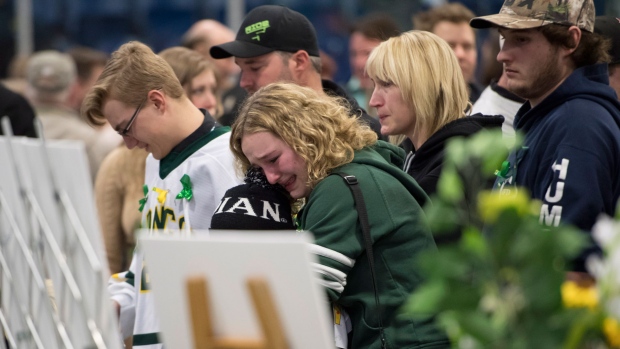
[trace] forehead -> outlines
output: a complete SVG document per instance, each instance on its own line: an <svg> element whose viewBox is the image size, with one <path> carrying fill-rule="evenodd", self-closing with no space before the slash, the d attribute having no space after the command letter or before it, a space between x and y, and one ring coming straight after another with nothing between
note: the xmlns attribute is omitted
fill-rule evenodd
<svg viewBox="0 0 620 349"><path fill-rule="evenodd" d="M235 61L238 65L242 66L243 65L249 65L257 63L269 63L275 60L279 60L281 61L280 57L276 52L272 52L267 54L259 56L248 58L235 57Z"/></svg>
<svg viewBox="0 0 620 349"><path fill-rule="evenodd" d="M536 28L532 29L513 29L498 27L498 31L500 35L504 37L512 35L534 35L537 33L541 33Z"/></svg>
<svg viewBox="0 0 620 349"><path fill-rule="evenodd" d="M363 34L360 32L355 32L351 34L350 42L351 46L362 47L374 47L378 46L381 42L381 40L371 38L367 37Z"/></svg>
<svg viewBox="0 0 620 349"><path fill-rule="evenodd" d="M456 23L448 21L439 21L433 28L433 33L443 39L447 41L454 40L464 40L472 42L475 41L475 33L473 29L469 25L467 22L462 22Z"/></svg>
<svg viewBox="0 0 620 349"><path fill-rule="evenodd" d="M272 133L265 131L250 133L244 134L241 140L241 147L243 152L251 162L259 161L274 151L282 150L287 147L286 143L281 139Z"/></svg>
<svg viewBox="0 0 620 349"><path fill-rule="evenodd" d="M215 83L215 75L213 71L209 69L206 69L199 74L195 76L192 80L193 83L206 82L204 81L211 83Z"/></svg>
<svg viewBox="0 0 620 349"><path fill-rule="evenodd" d="M112 99L107 99L102 105L102 111L103 115L113 128L118 128L119 124L128 119L134 111L133 109L122 102L118 100Z"/></svg>

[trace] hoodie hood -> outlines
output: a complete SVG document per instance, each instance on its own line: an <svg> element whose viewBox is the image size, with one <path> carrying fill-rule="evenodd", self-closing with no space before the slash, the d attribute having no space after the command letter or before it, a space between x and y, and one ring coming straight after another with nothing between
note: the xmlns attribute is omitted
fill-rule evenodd
<svg viewBox="0 0 620 349"><path fill-rule="evenodd" d="M408 150L406 162L403 167L404 171L414 178L424 191L429 195L433 195L436 191L438 182L443 168L445 147L449 140L455 137L468 137L484 129L500 129L504 120L503 116L499 115L489 116L479 114L460 118L445 125L426 140L419 149L414 149L413 145L409 139L406 139L401 146Z"/></svg>
<svg viewBox="0 0 620 349"><path fill-rule="evenodd" d="M519 110L515 118L515 129L526 133L536 124L542 119L539 116L547 114L562 104L572 99L577 98L589 99L598 103L606 108L614 118L616 124L620 126L620 115L617 110L620 110L620 103L609 83L607 64L601 64L591 65L578 68L554 91L538 105L532 109L529 103L525 103Z"/></svg>
<svg viewBox="0 0 620 349"><path fill-rule="evenodd" d="M500 115L484 115L479 113L473 115L457 119L445 125L431 136L419 149L415 151L416 156L419 160L414 162L423 163L422 158L435 157L438 152L443 152L448 139L455 137L467 137L483 129L500 129L504 121L504 117Z"/></svg>
<svg viewBox="0 0 620 349"><path fill-rule="evenodd" d="M405 158L405 151L399 147L383 141L379 141L374 145L355 152L355 157L351 163L369 165L378 168L388 173L401 182L414 197L422 207L429 201L427 194L421 188L414 179L402 170Z"/></svg>

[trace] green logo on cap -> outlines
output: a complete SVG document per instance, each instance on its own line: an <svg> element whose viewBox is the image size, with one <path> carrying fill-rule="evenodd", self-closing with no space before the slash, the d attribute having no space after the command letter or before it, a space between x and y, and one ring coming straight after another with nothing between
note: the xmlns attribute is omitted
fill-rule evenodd
<svg viewBox="0 0 620 349"><path fill-rule="evenodd" d="M259 35L265 33L266 29L270 27L269 21L267 20L263 20L265 21L258 22L245 27L245 33L249 35L254 33L257 35L250 38L253 40L261 41Z"/></svg>

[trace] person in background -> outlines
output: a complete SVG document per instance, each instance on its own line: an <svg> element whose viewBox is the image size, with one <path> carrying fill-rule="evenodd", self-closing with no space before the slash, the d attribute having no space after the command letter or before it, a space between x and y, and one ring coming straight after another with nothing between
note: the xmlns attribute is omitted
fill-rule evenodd
<svg viewBox="0 0 620 349"><path fill-rule="evenodd" d="M572 271L585 272L585 260L590 253L600 252L589 232L601 213L614 216L620 191L620 103L608 82L607 63L609 59L608 44L602 36L594 33L595 11L593 0L548 1L534 0L527 4L506 0L498 14L474 18L469 24L475 28L496 27L505 41L497 59L503 63L509 90L527 101L517 112L514 123L516 131L524 134L523 145L512 152L506 162L507 167L496 180L495 187L502 195L524 188L535 199L541 201L539 223L550 226L569 224L577 226L592 243L567 268Z"/></svg>
<svg viewBox="0 0 620 349"><path fill-rule="evenodd" d="M322 50L320 50L320 55L322 71L321 72L321 78L325 80L333 80L338 70L338 66L336 62L329 54Z"/></svg>
<svg viewBox="0 0 620 349"><path fill-rule="evenodd" d="M81 117L78 112L67 106L68 98L76 83L77 75L76 65L70 55L56 51L50 50L38 52L32 55L27 66L27 77L26 96L34 106L36 115L42 122L44 136L49 139L66 139L82 141L84 144L89 163L90 173L94 182L98 169L105 156L120 144L119 139L112 141L96 129L88 125Z"/></svg>
<svg viewBox="0 0 620 349"><path fill-rule="evenodd" d="M86 47L74 47L67 51L67 54L72 57L76 65L77 77L76 83L73 88L67 100L67 106L79 112L84 98L87 93L92 87L94 85L106 64L109 57L106 53Z"/></svg>
<svg viewBox="0 0 620 349"><path fill-rule="evenodd" d="M143 189L146 161L148 154L146 150L138 148L130 149L123 146L112 151L103 161L95 182L95 196L97 211L109 268L111 275L128 270L136 240L134 234L135 230L140 228L140 220L141 214L139 200L144 197Z"/></svg>
<svg viewBox="0 0 620 349"><path fill-rule="evenodd" d="M106 120L122 135L127 147L145 149L150 153L146 161L143 198L139 208L142 213L142 227L153 232L208 229L214 212L226 190L239 184L240 180L235 173L233 158L229 145L230 135L229 128L218 126L209 113L196 107L189 99L170 65L147 46L138 42L130 42L121 46L112 56L98 80L85 99L82 111L91 123L100 123ZM148 277L143 268L143 258L139 252L134 252L129 270L111 277L108 289L119 311L123 338L133 335L133 347L163 348L158 336L159 322L154 310L153 299L147 283Z"/></svg>
<svg viewBox="0 0 620 349"><path fill-rule="evenodd" d="M25 94L27 82L26 75L27 64L30 57L29 55L15 55L11 60L7 68L7 77L1 81L4 86L10 90L20 95L24 96Z"/></svg>
<svg viewBox="0 0 620 349"><path fill-rule="evenodd" d="M76 65L77 73L77 77L76 82L71 89L67 98L66 106L74 110L79 114L84 97L92 87L101 73L110 56L104 52L87 47L80 46L71 48L67 52L73 59ZM119 146L122 142L122 138L106 123L96 128L100 134L100 138L111 146Z"/></svg>
<svg viewBox="0 0 620 349"><path fill-rule="evenodd" d="M426 193L431 196L436 192L444 161L444 150L447 143L454 137L468 137L481 130L501 127L503 116L487 116L479 114L467 116L466 112L471 106L468 100L467 87L455 54L448 44L438 36L429 32L413 30L389 39L375 48L368 59L366 70L375 85L370 102L377 110L382 127L381 132L387 135L403 135L407 137L402 146L408 152L403 170L413 177ZM436 243L441 243L436 235Z"/></svg>
<svg viewBox="0 0 620 349"><path fill-rule="evenodd" d="M492 80L497 80L503 71L503 65L497 61L497 55L500 50L500 37L497 30L489 30L486 37L480 46L479 57L480 62L479 66L480 70L479 79L482 85L488 86Z"/></svg>
<svg viewBox="0 0 620 349"><path fill-rule="evenodd" d="M354 23L350 31L349 46L349 61L351 73L351 77L346 86L347 89L362 107L371 112L368 102L373 86L372 82L366 74L365 70L366 62L372 50L382 42L401 33L397 23L388 14L370 14Z"/></svg>
<svg viewBox="0 0 620 349"><path fill-rule="evenodd" d="M28 101L21 95L0 84L0 121L3 117L8 116L11 126L13 134L19 136L37 137L34 124L35 114L34 110ZM0 135L3 135L3 130L0 126Z"/></svg>
<svg viewBox="0 0 620 349"><path fill-rule="evenodd" d="M610 86L614 89L619 99L620 97L620 19L612 16L596 16L595 23L594 32L603 36L609 39L611 43L611 46L608 52L611 57L610 61L608 64L609 82Z"/></svg>
<svg viewBox="0 0 620 349"><path fill-rule="evenodd" d="M502 64L499 76L491 81L474 104L472 109L472 113L480 113L490 115L502 115L504 118L504 122L502 125L502 131L504 139L510 142L515 139L514 120L515 116L520 107L525 103L525 100L511 92L507 88L507 77L504 73ZM503 46L503 39L500 37L497 38L499 49Z"/></svg>
<svg viewBox="0 0 620 349"><path fill-rule="evenodd" d="M297 215L299 228L313 233L315 241L313 248L323 269L323 281L329 300L346 311L350 317L352 328L349 348L382 349L382 336L388 348L444 348L449 346L448 340L429 317L416 317L400 314L401 307L422 280L415 260L423 251L434 250L435 246L422 206L429 199L414 180L400 169L404 154L402 149L379 140L371 129L352 118L346 101L329 97L311 88L291 83L273 83L258 90L244 102L232 130L231 143L238 167L243 171L253 168L261 169L270 184L280 184L294 200L305 199L305 204ZM378 310L367 256L355 201L348 185L337 173L355 176L363 195L369 220L378 297L381 310ZM378 328L381 321L383 325L383 332Z"/></svg>
<svg viewBox="0 0 620 349"><path fill-rule="evenodd" d="M222 97L222 115L219 116L218 122L225 126L230 126L234 120L237 111L241 103L247 95L244 89L239 86L239 68L235 63L232 57L224 59L213 59L209 53L211 47L234 40L235 36L233 31L218 21L210 19L196 21L184 35L182 39L182 46L189 48L198 52L213 63L216 67L216 76L219 86L219 92Z"/></svg>
<svg viewBox="0 0 620 349"><path fill-rule="evenodd" d="M303 86L314 88L317 92L335 96L345 97L350 103L352 112L359 120L370 125L380 138L380 126L377 120L368 115L364 109L352 98L348 96L345 90L333 82L321 79L321 64L320 53L316 33L312 24L304 15L285 7L276 5L264 5L255 8L247 14L237 34L235 41L215 46L210 49L211 56L216 59L224 59L235 56L235 61L241 69L241 77L240 84L250 95L270 83L282 81L291 81Z"/></svg>
<svg viewBox="0 0 620 349"><path fill-rule="evenodd" d="M159 54L172 68L184 89L187 95L195 106L199 108L206 109L216 120L222 113L222 108L218 94L218 84L216 66L197 52L184 47L174 47L162 50Z"/></svg>
<svg viewBox="0 0 620 349"><path fill-rule="evenodd" d="M413 25L415 30L423 30L431 32L448 42L449 46L454 50L463 75L468 87L469 99L471 103L475 103L484 89L476 80L477 57L476 36L475 32L469 25L469 21L475 16L473 12L463 5L459 3L449 3L433 8L426 12L417 13L413 18Z"/></svg>

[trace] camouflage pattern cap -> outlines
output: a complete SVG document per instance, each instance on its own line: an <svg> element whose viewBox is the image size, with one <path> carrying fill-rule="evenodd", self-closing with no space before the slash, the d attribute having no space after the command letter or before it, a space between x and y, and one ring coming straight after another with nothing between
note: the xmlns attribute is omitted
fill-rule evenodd
<svg viewBox="0 0 620 349"><path fill-rule="evenodd" d="M499 27L513 29L526 29L544 26L552 23L566 25L574 25L589 32L593 32L595 19L595 9L593 0L505 0L499 14L484 16L473 18L470 22L470 26L479 29L493 27Z"/></svg>

